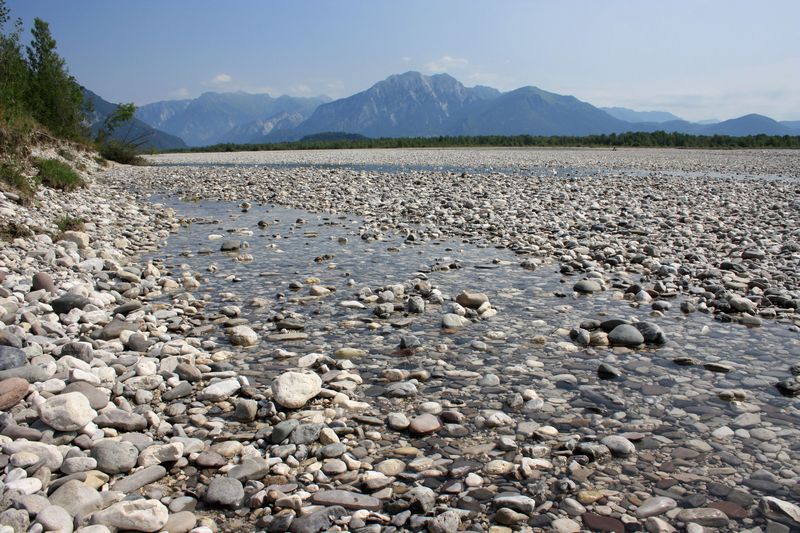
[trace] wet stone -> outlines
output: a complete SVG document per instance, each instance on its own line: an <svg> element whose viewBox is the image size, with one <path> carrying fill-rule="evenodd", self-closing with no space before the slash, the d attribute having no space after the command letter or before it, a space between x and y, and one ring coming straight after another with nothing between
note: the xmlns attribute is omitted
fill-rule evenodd
<svg viewBox="0 0 800 533"><path fill-rule="evenodd" d="M414 418L410 423L408 429L413 433L423 435L433 433L441 429L442 425L439 419L434 415L426 413Z"/></svg>
<svg viewBox="0 0 800 533"><path fill-rule="evenodd" d="M625 526L622 521L612 517L606 516L602 516L592 512L588 512L581 515L581 519L586 527L593 531L620 533L625 533Z"/></svg>

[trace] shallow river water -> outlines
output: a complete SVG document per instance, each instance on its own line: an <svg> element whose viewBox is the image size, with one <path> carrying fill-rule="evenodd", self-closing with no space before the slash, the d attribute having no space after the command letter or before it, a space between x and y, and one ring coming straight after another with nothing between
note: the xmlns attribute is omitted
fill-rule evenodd
<svg viewBox="0 0 800 533"><path fill-rule="evenodd" d="M331 353L342 347L358 347L370 353L357 362L362 375L378 377L383 369L393 367L413 369L419 366L420 354L410 357L397 347L405 334L418 337L426 357L438 358L460 370L502 373L505 390L551 384L587 413L597 413L629 420L644 406L668 413L674 410L670 419L690 436L695 430L696 416L680 416L681 411L724 422L742 413L740 405L716 397L723 390L742 389L748 401L763 405L762 421L780 426L796 424L800 419L780 412L794 400L782 397L773 386L800 356L800 337L788 327L792 322L768 319L758 328L714 320L711 315L697 312L686 315L679 310L680 298L670 299L671 309L654 317L649 303L638 306L620 298L620 290L579 296L570 289L577 278L560 275L557 263L542 264L533 271L520 266L520 258L509 251L444 240L415 244L395 235L379 241L361 239L357 232L361 220L352 216L317 214L274 206L255 206L246 213L236 203L214 202L189 203L156 198L177 210L187 223L154 258L174 270L185 268L204 274L199 295L208 298L207 312L232 303L243 307L243 315L267 333L275 326L268 318L276 311L298 313L308 340L262 342L258 349L246 352L245 360L255 378L268 383L272 374L260 371L282 367L282 360L273 356L277 348L299 353ZM429 306L424 315L404 315L381 321L368 309L352 309L339 304L344 300L358 300L358 289L369 286L376 294L382 287L410 281L421 274L448 296L467 289L486 293L498 315L454 331L441 329L441 306ZM634 350L606 347L584 348L573 345L564 332L589 318L617 318L655 321L668 337L666 345ZM465 406L481 410L488 399L463 386L466 381L455 372L451 381L444 379L438 389ZM249 246L233 253L220 252L220 240L208 240L213 234L247 242ZM305 287L310 277L336 292L324 298L309 298ZM599 379L596 368L601 361L621 368L622 376L612 380ZM271 301L265 308L251 308L245 303L254 297ZM672 361L680 357L695 359L696 365L682 366ZM380 385L365 389L366 395L381 395ZM225 343L221 328L211 334ZM300 291L289 287L293 280L304 286ZM721 363L722 369L703 366L709 363ZM428 387L426 397L436 393L436 387ZM545 410L542 422L553 415Z"/></svg>

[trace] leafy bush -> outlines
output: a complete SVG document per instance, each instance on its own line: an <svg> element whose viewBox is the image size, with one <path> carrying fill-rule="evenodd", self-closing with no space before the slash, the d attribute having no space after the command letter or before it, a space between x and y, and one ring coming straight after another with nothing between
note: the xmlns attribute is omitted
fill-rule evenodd
<svg viewBox="0 0 800 533"><path fill-rule="evenodd" d="M61 233L68 231L82 231L84 228L84 220L78 217L73 217L68 214L66 214L53 221L56 225Z"/></svg>
<svg viewBox="0 0 800 533"><path fill-rule="evenodd" d="M79 187L85 186L84 180L68 165L57 160L51 159L39 160L36 162L39 172L37 176L41 183L49 187L65 191L72 191Z"/></svg>
<svg viewBox="0 0 800 533"><path fill-rule="evenodd" d="M131 144L112 139L104 143L100 148L100 153L105 159L128 165L142 165L146 164L145 159L140 156L135 146Z"/></svg>
<svg viewBox="0 0 800 533"><path fill-rule="evenodd" d="M23 200L30 201L33 197L35 193L35 183L25 177L13 163L5 162L0 165L0 180L11 188L13 192L18 193Z"/></svg>

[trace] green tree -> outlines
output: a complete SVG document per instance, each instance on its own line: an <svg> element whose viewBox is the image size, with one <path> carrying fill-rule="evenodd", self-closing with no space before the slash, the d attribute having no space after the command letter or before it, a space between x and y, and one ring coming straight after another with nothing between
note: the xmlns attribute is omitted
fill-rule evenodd
<svg viewBox="0 0 800 533"><path fill-rule="evenodd" d="M97 142L101 144L106 142L113 134L119 126L133 119L136 109L134 103L127 103L118 105L114 112L106 117L101 128L98 132L96 138ZM129 140L126 135L121 142L130 142L135 143L135 140Z"/></svg>
<svg viewBox="0 0 800 533"><path fill-rule="evenodd" d="M28 64L31 75L28 96L28 104L34 117L55 135L75 139L85 136L83 108L83 95L80 87L73 77L69 75L64 60L56 53L56 42L50 33L49 24L36 17L32 31L32 44L27 48Z"/></svg>
<svg viewBox="0 0 800 533"><path fill-rule="evenodd" d="M16 120L25 114L25 96L27 92L29 73L22 55L22 47L20 43L20 37L22 30L22 22L19 18L13 23L13 27L6 34L6 26L10 21L10 13L3 0L0 0L0 116L5 120Z"/></svg>

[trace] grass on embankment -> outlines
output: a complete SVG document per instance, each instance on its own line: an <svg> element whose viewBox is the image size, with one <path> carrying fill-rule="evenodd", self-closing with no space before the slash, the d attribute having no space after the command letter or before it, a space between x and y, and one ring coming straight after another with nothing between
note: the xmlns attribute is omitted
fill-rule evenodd
<svg viewBox="0 0 800 533"><path fill-rule="evenodd" d="M41 184L51 188L69 192L86 185L85 181L67 164L54 159L41 159L36 161L36 165L39 170L36 177Z"/></svg>

